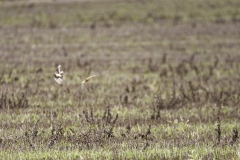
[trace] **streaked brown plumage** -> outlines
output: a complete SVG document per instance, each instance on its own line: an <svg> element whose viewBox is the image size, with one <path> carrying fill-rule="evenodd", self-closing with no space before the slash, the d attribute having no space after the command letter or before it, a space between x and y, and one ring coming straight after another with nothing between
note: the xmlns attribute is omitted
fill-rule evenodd
<svg viewBox="0 0 240 160"><path fill-rule="evenodd" d="M58 67L56 69L55 73L53 73L54 78L57 83L61 84L63 79L63 71L60 70L61 66L62 65L58 65Z"/></svg>

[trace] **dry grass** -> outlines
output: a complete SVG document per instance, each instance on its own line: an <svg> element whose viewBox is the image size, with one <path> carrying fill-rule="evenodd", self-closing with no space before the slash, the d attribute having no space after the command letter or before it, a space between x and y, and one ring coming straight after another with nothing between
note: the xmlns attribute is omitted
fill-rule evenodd
<svg viewBox="0 0 240 160"><path fill-rule="evenodd" d="M195 1L190 3L180 3L176 1L150 1L93 2L71 3L64 4L59 3L48 5L43 4L0 6L1 37L0 42L0 118L1 122L0 139L0 157L7 159L78 159L82 157L88 159L239 159L239 116L240 88L239 81L240 77L239 50L239 13L236 9L240 2L232 0L228 2L222 1ZM64 83L60 86L53 80L52 73L59 63L64 69ZM95 74L102 75L93 79L81 90L81 83L84 78ZM159 6L165 7L158 13ZM219 13L218 6L224 6ZM173 7L177 12L171 14Z"/></svg>

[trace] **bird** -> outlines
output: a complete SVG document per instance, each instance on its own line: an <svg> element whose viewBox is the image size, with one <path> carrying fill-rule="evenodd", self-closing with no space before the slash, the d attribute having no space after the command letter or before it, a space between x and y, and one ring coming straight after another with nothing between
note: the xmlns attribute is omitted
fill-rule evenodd
<svg viewBox="0 0 240 160"><path fill-rule="evenodd" d="M84 84L90 80L92 78L98 75L93 75L87 78L81 82L81 88L83 88Z"/></svg>
<svg viewBox="0 0 240 160"><path fill-rule="evenodd" d="M54 78L57 83L61 84L63 79L63 71L60 70L61 66L62 65L58 65L57 69L56 67L55 73L53 73Z"/></svg>

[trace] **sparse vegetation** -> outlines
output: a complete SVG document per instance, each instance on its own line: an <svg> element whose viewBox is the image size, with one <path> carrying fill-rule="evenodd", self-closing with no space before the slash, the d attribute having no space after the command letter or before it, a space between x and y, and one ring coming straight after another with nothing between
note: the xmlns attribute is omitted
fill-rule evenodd
<svg viewBox="0 0 240 160"><path fill-rule="evenodd" d="M53 2L0 1L0 118L1 122L0 135L0 156L4 159L240 159L239 131L240 117L239 103L240 99L240 52L239 48L240 18L239 8L240 4L239 0L229 0L198 1L189 0L182 2L176 0L170 1L164 0L142 1L99 1L63 2L57 0ZM60 63L65 75L61 86L53 80L52 74ZM98 74L81 89L81 83L87 76Z"/></svg>

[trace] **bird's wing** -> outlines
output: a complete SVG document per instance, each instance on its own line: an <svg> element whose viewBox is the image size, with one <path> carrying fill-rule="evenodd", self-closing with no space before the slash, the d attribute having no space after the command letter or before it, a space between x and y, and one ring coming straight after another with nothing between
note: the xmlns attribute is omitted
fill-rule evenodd
<svg viewBox="0 0 240 160"><path fill-rule="evenodd" d="M55 74L56 73L60 74L62 72L60 71L61 65L57 65L59 66L56 68Z"/></svg>
<svg viewBox="0 0 240 160"><path fill-rule="evenodd" d="M89 77L84 80L84 81L88 81L90 79L98 75L93 75Z"/></svg>
<svg viewBox="0 0 240 160"><path fill-rule="evenodd" d="M86 83L88 81L90 81L88 80L98 75L93 75L87 78L81 82L81 87L83 87L84 83Z"/></svg>
<svg viewBox="0 0 240 160"><path fill-rule="evenodd" d="M58 77L60 78L56 77L54 77L55 81L60 84L62 83L62 78Z"/></svg>

